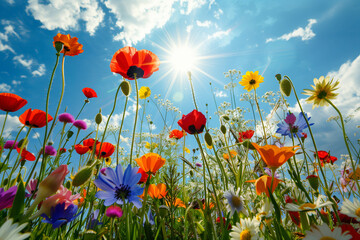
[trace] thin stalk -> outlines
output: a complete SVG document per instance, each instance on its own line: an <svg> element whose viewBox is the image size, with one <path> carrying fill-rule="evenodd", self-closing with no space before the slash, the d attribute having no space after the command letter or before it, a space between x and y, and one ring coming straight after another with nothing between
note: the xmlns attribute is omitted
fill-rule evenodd
<svg viewBox="0 0 360 240"><path fill-rule="evenodd" d="M139 102L138 84L137 81L136 72L134 75L134 76L136 91L136 108L134 124L132 139L130 154L130 166L132 163L132 158L134 142L135 138L136 126L138 114Z"/></svg>
<svg viewBox="0 0 360 240"><path fill-rule="evenodd" d="M191 74L189 71L188 77L190 84L192 92L193 101L196 109L198 112L198 108L196 102L194 88L192 82Z"/></svg>
<svg viewBox="0 0 360 240"><path fill-rule="evenodd" d="M267 141L266 131L265 128L261 112L260 107L257 100L256 90L254 87L254 93L255 101L259 114L261 121L261 122L263 129L264 137L266 145L268 144Z"/></svg>
<svg viewBox="0 0 360 240"><path fill-rule="evenodd" d="M0 137L2 137L3 132L7 118L8 114L8 110L5 115L5 116L2 128L1 132Z"/></svg>
<svg viewBox="0 0 360 240"><path fill-rule="evenodd" d="M127 105L128 101L128 97L127 95L125 102L124 109L122 117L122 119L119 131L117 143L117 152L116 156L117 166L119 163L119 147L121 134L123 125L126 112Z"/></svg>

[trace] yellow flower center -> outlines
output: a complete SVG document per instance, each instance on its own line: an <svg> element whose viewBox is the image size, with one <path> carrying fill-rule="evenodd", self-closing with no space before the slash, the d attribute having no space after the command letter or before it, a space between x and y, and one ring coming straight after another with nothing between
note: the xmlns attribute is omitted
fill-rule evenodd
<svg viewBox="0 0 360 240"><path fill-rule="evenodd" d="M246 229L247 230L243 230L240 234L240 240L251 240L251 235L250 231Z"/></svg>
<svg viewBox="0 0 360 240"><path fill-rule="evenodd" d="M253 79L251 80L250 80L249 84L252 85L254 85L256 82L257 81Z"/></svg>
<svg viewBox="0 0 360 240"><path fill-rule="evenodd" d="M234 207L239 208L241 205L241 199L237 196L232 196L232 199L231 199L234 206Z"/></svg>
<svg viewBox="0 0 360 240"><path fill-rule="evenodd" d="M321 99L322 99L326 97L327 96L327 92L325 91L321 91L320 93L319 91L318 98Z"/></svg>
<svg viewBox="0 0 360 240"><path fill-rule="evenodd" d="M325 236L323 237L321 237L320 240L336 240L336 239L331 237Z"/></svg>
<svg viewBox="0 0 360 240"><path fill-rule="evenodd" d="M316 205L312 203L306 203L302 205L299 207L299 209L304 210L306 209L304 208L308 208L315 209L316 207Z"/></svg>
<svg viewBox="0 0 360 240"><path fill-rule="evenodd" d="M360 217L360 208L358 208L355 212L356 215Z"/></svg>

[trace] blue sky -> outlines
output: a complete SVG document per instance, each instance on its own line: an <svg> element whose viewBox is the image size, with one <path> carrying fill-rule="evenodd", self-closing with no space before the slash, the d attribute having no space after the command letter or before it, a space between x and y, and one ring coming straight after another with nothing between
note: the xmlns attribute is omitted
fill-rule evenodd
<svg viewBox="0 0 360 240"><path fill-rule="evenodd" d="M97 91L99 98L92 100L81 116L82 119L92 119L101 107L105 116L110 113L115 92L121 77L110 72L110 59L117 50L128 45L141 49L148 49L158 55L162 63L158 72L148 79L139 80L140 86L149 86L154 93L172 101L185 115L193 109L190 90L184 71L175 77L173 66L169 61L171 51L185 43L196 50L198 59L194 66L202 71L194 69L192 73L199 106L205 112L205 104L209 103L209 114L213 115L214 109L209 83L213 84L219 102L230 101L229 94L222 86L228 83L223 73L231 69L243 71L259 71L264 77L264 82L258 90L259 94L278 90L278 84L273 75L278 73L287 74L292 78L299 94L305 88L309 88L314 78L330 74L341 81L340 95L335 102L345 115L354 114L353 120L349 124L349 133L358 133L356 126L360 119L360 112L354 112L360 105L359 87L360 81L360 2L355 0L333 1L262 1L172 0L49 0L45 1L31 0L27 1L5 0L0 3L1 14L0 35L0 92L13 92L28 100L27 108L44 109L47 88L51 72L55 61L55 51L52 45L52 39L58 32L78 37L80 43L84 45L84 52L78 56L67 57L65 62L66 88L62 108L75 115L81 107L84 99L81 89L89 86ZM339 130L334 122L326 123L327 118L335 114L330 108L312 109L310 104L305 107L318 127L315 131L324 150L334 149L337 154L344 153ZM51 94L50 113L54 113L59 95L61 76L58 68ZM24 109L12 115L8 124L8 133L17 128L17 117ZM120 98L113 123L119 124L124 98ZM126 128L131 129L133 113L130 109ZM237 98L246 91L239 85L236 89ZM295 111L296 107L293 96L288 99ZM0 124L4 116L0 115ZM160 118L155 114L153 118Z"/></svg>

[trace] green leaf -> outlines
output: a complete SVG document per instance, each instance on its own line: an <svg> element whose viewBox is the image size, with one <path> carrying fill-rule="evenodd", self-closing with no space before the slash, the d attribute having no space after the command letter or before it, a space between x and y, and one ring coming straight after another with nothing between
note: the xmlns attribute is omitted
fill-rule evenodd
<svg viewBox="0 0 360 240"><path fill-rule="evenodd" d="M15 220L13 221L18 221L21 217L23 213L24 209L25 201L25 187L23 182L21 178L20 180L15 197L13 203L12 207L10 211L10 218L12 218Z"/></svg>

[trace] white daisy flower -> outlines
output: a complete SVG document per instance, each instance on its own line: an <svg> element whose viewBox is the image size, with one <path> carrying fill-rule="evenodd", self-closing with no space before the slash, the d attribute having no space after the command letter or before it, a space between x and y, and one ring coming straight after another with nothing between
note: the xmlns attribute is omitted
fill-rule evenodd
<svg viewBox="0 0 360 240"><path fill-rule="evenodd" d="M321 239L334 240L348 240L352 239L352 236L347 233L349 232L345 232L343 235L341 228L339 227L335 227L333 231L325 224L322 225L313 227L310 231L306 231L305 235L306 235L304 239L302 240L317 240Z"/></svg>
<svg viewBox="0 0 360 240"><path fill-rule="evenodd" d="M232 231L230 234L231 238L231 240L250 240L248 239L254 240L259 239L259 234L258 234L260 222L255 219L251 219L247 218L248 219L240 219L240 223L236 223L236 226L233 226Z"/></svg>
<svg viewBox="0 0 360 240"><path fill-rule="evenodd" d="M304 203L300 205L292 203L288 203L285 205L285 209L288 211L298 211L296 212L305 211L312 211L316 209L331 205L332 205L332 202L328 201L321 203L321 197L318 197L317 201L314 203Z"/></svg>
<svg viewBox="0 0 360 240"><path fill-rule="evenodd" d="M240 189L238 189L235 193L234 189L230 189L224 193L224 197L226 198L230 207L231 215L232 216L236 210L238 213L241 212L245 215L247 215L247 213L244 207L244 205L243 198L239 196Z"/></svg>
<svg viewBox="0 0 360 240"><path fill-rule="evenodd" d="M30 233L23 233L25 234L20 233L25 227L28 224L26 223L25 223L19 226L18 223L13 223L13 219L8 219L0 228L0 239L3 240L22 240L28 238L30 235Z"/></svg>
<svg viewBox="0 0 360 240"><path fill-rule="evenodd" d="M258 209L258 215L257 213L256 218L259 222L261 219L262 218L267 218L271 217L273 208L273 205L267 198L264 203L264 205L263 203L260 209Z"/></svg>
<svg viewBox="0 0 360 240"><path fill-rule="evenodd" d="M352 203L350 200L346 199L344 201L340 212L350 217L356 218L357 221L360 221L360 202L358 199L354 198Z"/></svg>

